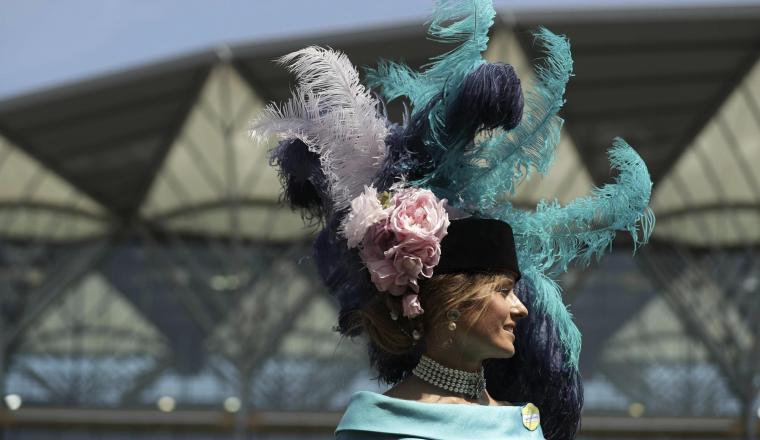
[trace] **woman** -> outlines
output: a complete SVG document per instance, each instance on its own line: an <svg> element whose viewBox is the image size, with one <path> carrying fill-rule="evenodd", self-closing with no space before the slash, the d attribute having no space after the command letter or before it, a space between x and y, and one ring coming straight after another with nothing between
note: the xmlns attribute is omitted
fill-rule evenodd
<svg viewBox="0 0 760 440"><path fill-rule="evenodd" d="M528 314L527 309L514 292L515 274L473 274L462 273L450 275L435 275L424 290L422 306L439 318L424 325L428 331L424 341L426 362L438 364L456 370L480 374L484 359L509 358L515 355L514 332L517 322ZM484 388L471 393L460 387L447 386L444 382L436 385L436 380L422 372L413 370L412 374L383 394L390 397L434 403L474 403L493 406L510 404L495 400ZM447 303L447 309L436 310L436 303ZM388 343L375 335L377 345ZM389 350L407 348L390 346Z"/></svg>
<svg viewBox="0 0 760 440"><path fill-rule="evenodd" d="M527 316L529 312L513 290L520 274L510 226L497 220L469 218L453 221L441 244L442 256L436 268L436 275L422 282L420 288L422 315L411 319L400 318L404 308L393 296L379 296L360 311L362 326L375 345L385 352L401 355L414 350L417 343L424 346L421 360L408 376L381 395L369 392L355 393L336 431L336 439L405 438L542 438L537 407L527 403L517 405L495 399L486 388L482 361L489 359L508 359L515 355L515 331L519 320ZM501 251L483 254L482 250L495 248ZM472 261L475 255L481 255L480 261Z"/></svg>
<svg viewBox="0 0 760 440"><path fill-rule="evenodd" d="M647 242L655 220L647 206L652 185L645 165L631 147L618 138L609 153L612 167L620 171L616 180L564 206L543 200L532 212L512 206L508 200L518 183L534 170L545 174L552 162L563 122L557 115L564 101L564 89L573 71L568 40L541 28L535 35L547 54L533 87L524 94L519 80L510 65L486 62L482 57L495 14L490 0L438 1L429 29L432 39L459 45L417 72L402 64L387 62L367 71L367 85L376 88L386 101L404 97L412 107L402 124L391 123L383 113L383 102L362 83L356 70L342 53L312 46L279 59L297 76L298 86L284 106L271 105L251 124L251 135L260 139L276 133L282 140L271 153L271 163L279 169L285 200L323 227L314 243L314 258L323 281L340 306L336 330L348 338L366 334L371 365L378 371L378 380L393 386L385 395L363 392L355 394L335 434L342 440L371 438L480 439L546 438L554 440L575 438L583 400L578 363L581 337L554 281L572 263L585 264L608 249L618 229L630 232L636 246Z"/></svg>

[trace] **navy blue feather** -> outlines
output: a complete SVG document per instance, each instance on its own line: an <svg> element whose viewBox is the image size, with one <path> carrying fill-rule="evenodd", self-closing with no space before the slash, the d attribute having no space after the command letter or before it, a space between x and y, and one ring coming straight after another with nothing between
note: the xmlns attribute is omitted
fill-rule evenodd
<svg viewBox="0 0 760 440"><path fill-rule="evenodd" d="M371 341L368 345L368 350L370 365L377 370L378 374L376 378L381 382L388 384L395 384L401 381L411 374L411 372L420 360L422 354L425 350L425 342L417 344L410 352L400 355L392 355L384 352Z"/></svg>
<svg viewBox="0 0 760 440"><path fill-rule="evenodd" d="M572 59L568 40L541 28L535 35L546 47L547 59L537 70L537 84L523 96L522 86L512 67L501 63L487 64L480 55L488 39L487 34L495 13L489 0L458 1L439 0L429 34L444 41L460 43L459 47L438 57L419 74L405 65L387 62L368 72L369 83L381 87L388 101L405 95L414 108L406 113L402 124L387 125L385 160L378 166L370 183L383 192L403 178L410 185L429 188L458 208L507 221L514 228L523 275L516 291L531 313L516 326L516 355L510 359L486 360L485 365L489 391L496 399L514 402L532 402L540 408L543 433L548 440L572 440L577 433L584 396L578 365L581 338L561 297L559 287L545 272L555 267L565 271L568 263L577 259L583 263L607 249L616 230L628 229L637 245L646 242L655 220L646 208L652 186L645 165L625 143L619 140L611 153L613 166L621 170L617 183L595 190L593 197L581 199L565 207L543 202L535 212L522 212L504 201L532 169L545 173L551 165L563 120L557 115L564 102L564 89L572 73ZM298 139L287 139L271 152L271 164L278 166L285 190L283 196L293 207L305 209L305 216L325 223L313 246L320 276L340 306L338 331L345 336L357 336L361 331L355 312L377 293L355 249L349 249L338 231L346 211L334 209L319 156ZM406 378L418 361L424 343L403 355L390 355L369 341L369 360L383 382L394 384ZM489 136L477 137L480 130L494 130ZM635 238L640 224L643 238ZM606 220L599 230L599 219Z"/></svg>
<svg viewBox="0 0 760 440"><path fill-rule="evenodd" d="M348 248L344 237L338 235L338 228L343 216L339 213L331 215L327 220L325 227L318 235L314 241L313 250L318 272L331 295L338 299L339 307L338 332L347 336L358 336L360 331L354 312L361 308L369 298L377 294L366 269L359 258L357 250Z"/></svg>
<svg viewBox="0 0 760 440"><path fill-rule="evenodd" d="M531 402L540 409L542 431L547 440L573 440L580 426L580 414L584 403L582 382L579 370L566 362L566 350L559 336L557 326L551 315L543 313L529 313L528 317L518 321L515 331L515 356L509 359L488 359L484 364L488 392L496 399L514 403L523 402ZM530 310L538 310L537 297L532 291L529 280L522 278L514 291Z"/></svg>
<svg viewBox="0 0 760 440"><path fill-rule="evenodd" d="M403 178L414 180L421 178L433 170L434 162L430 152L423 141L430 130L429 117L430 111L441 100L441 93L429 102L425 109L410 116L408 112L405 112L403 125L393 124L385 141L387 150L385 160L379 169L373 181L374 186L380 191L388 190L392 184Z"/></svg>
<svg viewBox="0 0 760 440"><path fill-rule="evenodd" d="M297 138L290 138L281 141L270 153L269 164L277 168L283 188L282 198L294 209L300 209L304 219L313 222L320 222L326 214L325 207L329 206L328 183L320 164L319 155L309 150L306 144Z"/></svg>
<svg viewBox="0 0 760 440"><path fill-rule="evenodd" d="M446 120L444 125L447 138L446 147L453 148L471 142L477 132L482 129L491 130L497 128L510 130L517 126L522 118L524 102L520 81L515 71L511 65L500 63L489 63L481 65L466 76L457 96L447 105Z"/></svg>

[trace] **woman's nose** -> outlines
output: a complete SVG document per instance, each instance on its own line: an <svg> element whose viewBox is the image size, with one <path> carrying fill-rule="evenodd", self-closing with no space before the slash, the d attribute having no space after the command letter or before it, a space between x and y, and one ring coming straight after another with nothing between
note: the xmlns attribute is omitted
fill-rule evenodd
<svg viewBox="0 0 760 440"><path fill-rule="evenodd" d="M513 306L511 309L511 313L514 319L520 319L528 316L528 310L525 306L515 294Z"/></svg>

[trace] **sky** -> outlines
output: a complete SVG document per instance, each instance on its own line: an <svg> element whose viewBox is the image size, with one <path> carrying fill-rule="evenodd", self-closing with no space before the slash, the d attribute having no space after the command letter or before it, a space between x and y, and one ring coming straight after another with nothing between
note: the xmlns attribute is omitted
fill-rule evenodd
<svg viewBox="0 0 760 440"><path fill-rule="evenodd" d="M72 83L134 67L216 47L220 45L269 41L318 33L336 32L397 23L423 23L432 8L432 0L213 0L0 0L0 101L68 83ZM494 0L497 9L525 10L592 9L615 7L647 7L709 5L721 4L719 0L501 0ZM760 4L760 0L732 0L733 4Z"/></svg>

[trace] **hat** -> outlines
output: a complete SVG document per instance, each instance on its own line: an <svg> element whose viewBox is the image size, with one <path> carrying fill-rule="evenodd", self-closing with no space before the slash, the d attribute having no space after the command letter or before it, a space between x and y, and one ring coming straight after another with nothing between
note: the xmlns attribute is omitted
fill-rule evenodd
<svg viewBox="0 0 760 440"><path fill-rule="evenodd" d="M512 274L516 276L515 283L521 278L512 228L508 223L495 219L469 217L464 219L452 221L448 228L448 232L441 242L441 259L434 269L434 274L466 272Z"/></svg>
<svg viewBox="0 0 760 440"><path fill-rule="evenodd" d="M497 362L486 366L490 393L499 400L530 401L541 407L544 432L549 440L574 437L583 401L578 364L582 338L555 282L570 264L585 265L608 250L618 230L632 235L635 248L647 242L654 226L654 215L648 207L652 184L646 165L631 146L617 137L609 151L611 167L619 172L615 180L563 206L557 201L540 201L533 210L515 206L510 201L518 185L535 172L546 173L552 165L564 122L559 114L573 66L568 39L539 27L534 40L546 56L535 69L535 80L525 92L511 65L487 62L481 55L486 49L495 14L491 0L438 0L427 30L432 40L457 45L416 71L403 63L382 60L375 69L366 69L365 82L343 52L310 46L279 59L299 80L290 100L282 105L270 104L250 125L251 136L262 140L276 134L282 141L271 151L271 163L279 168L285 199L324 226L314 241L314 259L326 287L339 302L338 329L343 335L356 335L351 316L380 294L404 295L405 300L418 293L418 279L451 271L514 271L521 276L515 290L531 312L515 332L518 354L507 366ZM393 384L406 377L419 359L420 352L399 356L386 353L369 341L370 358L381 379ZM401 98L410 104L401 123L388 120L384 103ZM468 214L472 219L448 219L449 207Z"/></svg>

